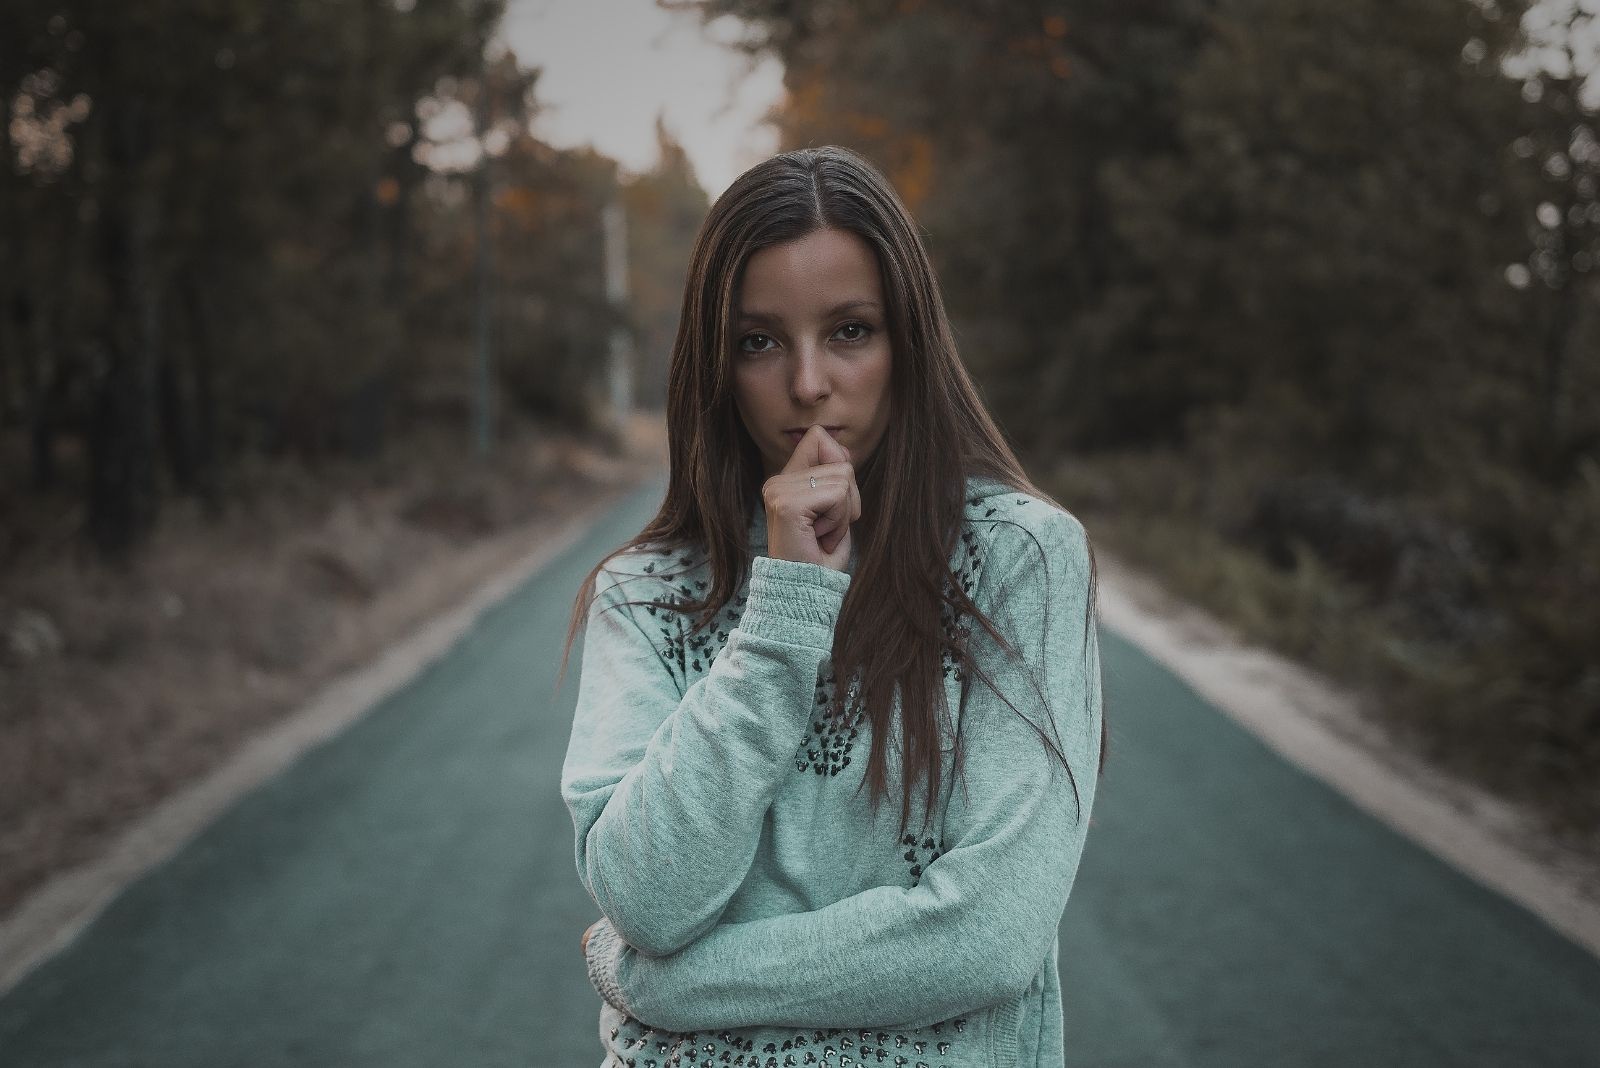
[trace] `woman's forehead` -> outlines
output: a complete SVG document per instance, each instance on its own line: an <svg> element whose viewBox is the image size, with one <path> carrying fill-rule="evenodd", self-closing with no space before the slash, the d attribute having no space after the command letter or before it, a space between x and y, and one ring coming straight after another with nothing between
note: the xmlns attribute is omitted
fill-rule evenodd
<svg viewBox="0 0 1600 1068"><path fill-rule="evenodd" d="M737 291L736 314L753 318L780 318L800 307L819 313L833 312L850 305L882 305L882 288L876 256L871 247L856 234L836 229L825 229L755 252L746 263Z"/></svg>

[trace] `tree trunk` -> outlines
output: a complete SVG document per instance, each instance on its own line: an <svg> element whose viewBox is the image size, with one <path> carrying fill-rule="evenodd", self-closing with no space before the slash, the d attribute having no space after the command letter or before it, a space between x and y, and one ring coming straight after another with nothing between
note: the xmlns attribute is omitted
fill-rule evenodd
<svg viewBox="0 0 1600 1068"><path fill-rule="evenodd" d="M161 354L157 367L157 397L160 439L176 489L185 494L194 494L196 487L196 469L192 428L192 409L186 401L183 369L179 366L177 345L169 345Z"/></svg>
<svg viewBox="0 0 1600 1068"><path fill-rule="evenodd" d="M188 328L192 355L194 379L193 432L194 488L208 515L215 516L221 511L219 471L221 467L220 444L217 430L220 414L217 410L218 399L215 386L215 354L201 290L192 273L186 271L179 280L179 294Z"/></svg>
<svg viewBox="0 0 1600 1068"><path fill-rule="evenodd" d="M1568 369L1571 334L1577 321L1581 279L1569 271L1563 271L1563 283L1551 296L1553 304L1543 342L1543 381L1541 385L1541 435L1539 464L1547 478L1556 483L1564 479L1572 423ZM1569 232L1564 232L1561 250L1563 256L1570 256Z"/></svg>
<svg viewBox="0 0 1600 1068"><path fill-rule="evenodd" d="M148 534L155 522L158 504L155 472L154 289L149 259L155 209L143 191L140 171L148 153L147 104L137 98L104 101L107 168L100 218L100 249L108 292L108 316L102 332L106 368L95 385L92 421L89 437L88 528L93 543L107 558L124 559Z"/></svg>

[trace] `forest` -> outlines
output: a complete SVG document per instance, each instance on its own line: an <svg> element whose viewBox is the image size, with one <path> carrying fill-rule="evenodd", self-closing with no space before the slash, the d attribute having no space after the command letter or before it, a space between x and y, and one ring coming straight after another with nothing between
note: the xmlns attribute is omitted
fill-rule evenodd
<svg viewBox="0 0 1600 1068"><path fill-rule="evenodd" d="M632 339L636 402L659 408L689 242L709 204L682 148L658 123L656 165L636 174L590 148L555 148L529 132L542 106L538 74L497 40L501 0L158 0L110 4L71 0L11 0L0 6L0 560L0 914L48 873L92 857L122 823L202 774L341 670L372 656L483 577L498 543L563 507L583 482L566 461L571 441L615 437L600 357L613 331ZM625 220L629 302L607 295L603 218L615 207Z"/></svg>
<svg viewBox="0 0 1600 1068"><path fill-rule="evenodd" d="M739 49L783 62L786 96L772 117L784 146L845 143L882 165L917 216L938 266L965 360L1039 485L1084 517L1096 540L1240 627L1369 695L1391 727L1440 762L1540 808L1556 827L1593 838L1600 816L1600 99L1591 81L1598 5L1577 0L660 0L659 5L744 27ZM635 176L592 149L555 149L528 131L541 106L538 73L493 41L506 0L144 0L11 0L0 8L0 508L0 684L27 674L31 604L19 578L66 554L108 569L133 567L173 513L224 519L276 464L313 483L323 471L375 469L430 428L460 440L525 423L605 436L605 338L619 328L633 340L638 405L660 407L688 245L708 203L681 146L658 125L659 164ZM0 688L0 727L71 748L46 721L47 691ZM602 217L613 204L628 217L629 303L607 297ZM480 404L483 353L492 352L492 407Z"/></svg>
<svg viewBox="0 0 1600 1068"><path fill-rule="evenodd" d="M749 28L742 47L783 60L787 98L777 118L785 145L848 143L885 166L927 230L967 363L1030 469L1103 540L1245 630L1369 693L1396 730L1446 764L1543 807L1559 825L1591 836L1600 823L1600 239L1600 82L1592 83L1600 6L1583 0L1068 0L692 0L706 20L733 15Z"/></svg>
<svg viewBox="0 0 1600 1068"><path fill-rule="evenodd" d="M675 311L671 272L706 205L682 151L663 130L659 170L624 181L614 162L588 150L555 150L527 132L538 106L536 73L490 42L505 5L431 0L267 3L254 0L178 0L116 5L18 0L0 11L0 134L8 166L0 169L0 441L0 500L11 519L0 526L0 555L12 556L52 532L50 501L71 501L83 535L108 558L138 550L169 498L190 497L223 508L240 459L259 455L372 456L410 423L471 403L475 315L487 305L497 384L509 410L583 428L593 420L592 343L618 322L639 335L644 353L662 350L662 314ZM605 296L600 212L611 201L628 207L642 285L631 308L616 308ZM491 262L485 285L476 273L480 206Z"/></svg>

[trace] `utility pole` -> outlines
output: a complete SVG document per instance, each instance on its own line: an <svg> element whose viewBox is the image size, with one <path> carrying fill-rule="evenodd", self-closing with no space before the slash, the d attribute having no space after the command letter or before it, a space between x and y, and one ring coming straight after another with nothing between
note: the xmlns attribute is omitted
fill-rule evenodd
<svg viewBox="0 0 1600 1068"><path fill-rule="evenodd" d="M632 350L631 335L621 317L626 307L628 297L627 276L626 221L623 206L613 199L603 210L605 282L607 300L619 318L609 334L609 417L619 437L625 435L632 406Z"/></svg>

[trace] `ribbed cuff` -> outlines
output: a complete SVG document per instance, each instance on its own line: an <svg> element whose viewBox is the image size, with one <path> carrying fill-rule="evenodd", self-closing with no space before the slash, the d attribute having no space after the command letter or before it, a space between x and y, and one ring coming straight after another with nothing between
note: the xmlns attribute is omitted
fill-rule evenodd
<svg viewBox="0 0 1600 1068"><path fill-rule="evenodd" d="M633 1015L630 1009L624 1004L617 980L618 959L627 945L608 920L602 919L591 931L585 949L586 967L591 984L606 1001L621 1011Z"/></svg>
<svg viewBox="0 0 1600 1068"><path fill-rule="evenodd" d="M1019 1054L1018 1043L1022 998L1019 997L993 1010L991 1043L991 1062L998 1068L1016 1068Z"/></svg>
<svg viewBox="0 0 1600 1068"><path fill-rule="evenodd" d="M828 651L832 649L834 629L852 576L824 565L756 555L753 559L746 603L739 628L749 634Z"/></svg>

